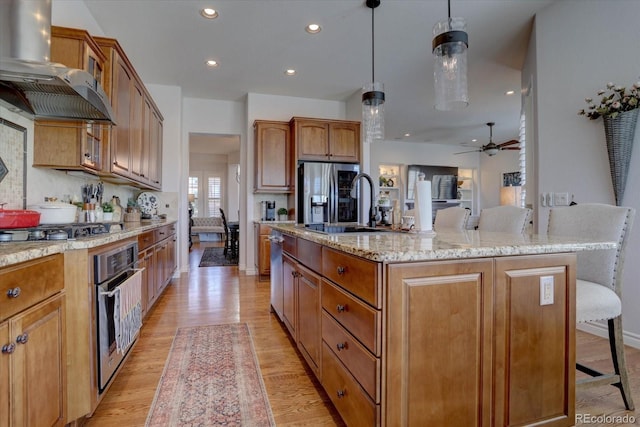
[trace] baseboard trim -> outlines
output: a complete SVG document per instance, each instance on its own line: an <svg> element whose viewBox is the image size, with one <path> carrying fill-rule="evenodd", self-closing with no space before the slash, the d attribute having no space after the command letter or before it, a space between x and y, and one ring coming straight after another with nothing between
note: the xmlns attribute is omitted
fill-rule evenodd
<svg viewBox="0 0 640 427"><path fill-rule="evenodd" d="M595 322L586 322L584 323L580 323L577 325L577 329L604 338L608 339L608 330L607 325ZM624 344L633 348L640 349L640 335L631 333L631 332L624 331L623 334L624 340Z"/></svg>

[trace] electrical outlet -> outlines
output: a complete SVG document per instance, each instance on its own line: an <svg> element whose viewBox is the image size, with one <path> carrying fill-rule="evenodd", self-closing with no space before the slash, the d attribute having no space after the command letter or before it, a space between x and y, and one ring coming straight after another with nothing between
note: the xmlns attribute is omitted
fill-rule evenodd
<svg viewBox="0 0 640 427"><path fill-rule="evenodd" d="M554 194L552 193L545 193L546 197L546 205L547 207L551 207L554 206L554 202L553 198Z"/></svg>
<svg viewBox="0 0 640 427"><path fill-rule="evenodd" d="M540 305L552 305L554 302L554 276L540 276Z"/></svg>
<svg viewBox="0 0 640 427"><path fill-rule="evenodd" d="M547 205L546 201L547 199L547 194L545 193L541 193L541 195L540 202L542 207L546 207Z"/></svg>
<svg viewBox="0 0 640 427"><path fill-rule="evenodd" d="M568 206L569 204L569 195L566 191L561 193L555 193L554 196L554 204L557 206Z"/></svg>

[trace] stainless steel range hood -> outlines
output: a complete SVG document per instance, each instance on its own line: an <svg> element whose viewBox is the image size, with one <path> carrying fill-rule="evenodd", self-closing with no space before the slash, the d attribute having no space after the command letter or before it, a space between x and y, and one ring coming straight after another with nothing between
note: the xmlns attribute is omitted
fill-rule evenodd
<svg viewBox="0 0 640 427"><path fill-rule="evenodd" d="M90 121L114 123L114 115L109 101L103 89L92 75L82 70L68 68L63 65L49 62L51 14L51 0L1 0L0 5L0 101L9 109L33 119Z"/></svg>

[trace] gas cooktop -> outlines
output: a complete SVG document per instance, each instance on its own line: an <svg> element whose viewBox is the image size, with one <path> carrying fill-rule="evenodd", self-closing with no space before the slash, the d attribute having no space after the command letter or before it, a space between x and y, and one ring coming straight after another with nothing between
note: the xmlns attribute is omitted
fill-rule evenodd
<svg viewBox="0 0 640 427"><path fill-rule="evenodd" d="M77 240L111 232L113 227L114 231L123 229L123 223L74 223L70 224L43 224L35 227L5 230L0 230L0 242L33 241L56 240Z"/></svg>

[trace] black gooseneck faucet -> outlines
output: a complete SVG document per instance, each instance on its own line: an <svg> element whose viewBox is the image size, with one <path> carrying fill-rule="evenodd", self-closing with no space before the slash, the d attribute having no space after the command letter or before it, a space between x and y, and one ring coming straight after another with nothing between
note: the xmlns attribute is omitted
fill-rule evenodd
<svg viewBox="0 0 640 427"><path fill-rule="evenodd" d="M363 172L359 172L353 179L351 185L351 190L353 191L357 183L360 178L365 178L369 182L370 188L370 201L369 220L369 224L368 222L369 227L375 228L376 222L376 216L374 204L375 203L374 194L374 186L372 178L367 174Z"/></svg>

